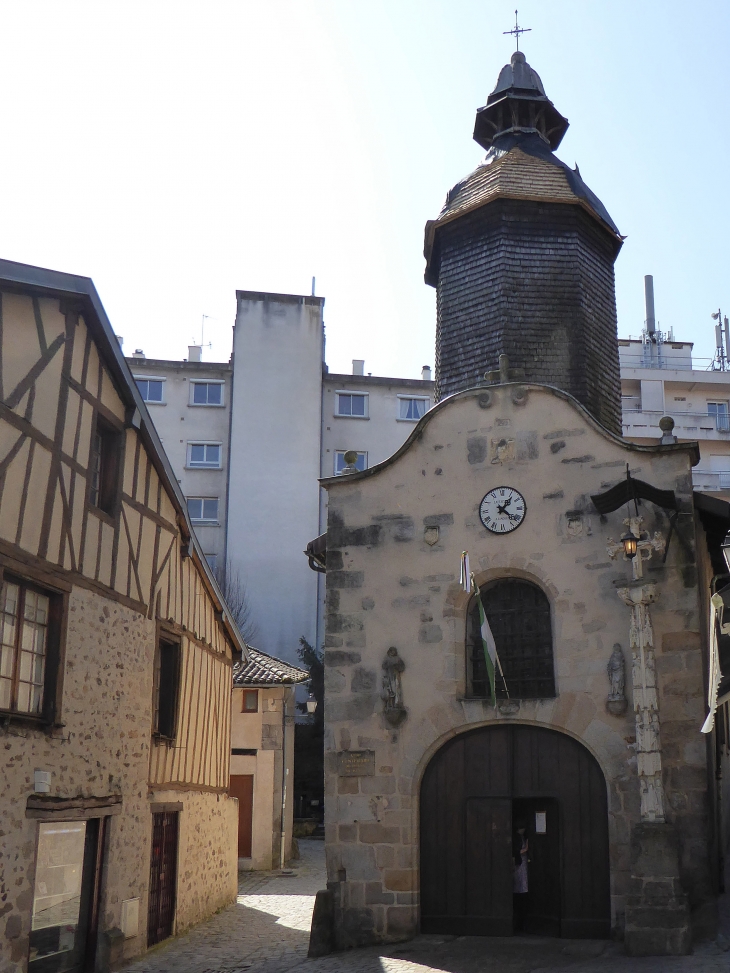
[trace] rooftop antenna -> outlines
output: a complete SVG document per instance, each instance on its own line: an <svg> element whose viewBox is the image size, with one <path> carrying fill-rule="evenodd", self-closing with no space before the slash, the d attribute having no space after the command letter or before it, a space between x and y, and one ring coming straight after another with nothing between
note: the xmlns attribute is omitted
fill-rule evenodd
<svg viewBox="0 0 730 973"><path fill-rule="evenodd" d="M316 280L315 276L312 276L311 291L311 296L315 297L315 288Z"/></svg>
<svg viewBox="0 0 730 973"><path fill-rule="evenodd" d="M711 314L712 319L717 322L715 326L716 350L715 356L712 365L713 370L727 371L730 370L730 327L727 316L723 317L721 310L718 307L718 311Z"/></svg>
<svg viewBox="0 0 730 973"><path fill-rule="evenodd" d="M504 35L514 35L516 42L516 50L519 51L519 38L520 34L531 31L531 28L521 28L518 24L518 12L516 8L515 13L515 27L508 31L503 32Z"/></svg>
<svg viewBox="0 0 730 973"><path fill-rule="evenodd" d="M214 320L215 318L209 315L203 314L201 322L201 334L200 345L201 349L204 347L212 348L212 342L210 342L206 345L204 342L204 332L205 320L208 319ZM193 336L193 342L195 339Z"/></svg>

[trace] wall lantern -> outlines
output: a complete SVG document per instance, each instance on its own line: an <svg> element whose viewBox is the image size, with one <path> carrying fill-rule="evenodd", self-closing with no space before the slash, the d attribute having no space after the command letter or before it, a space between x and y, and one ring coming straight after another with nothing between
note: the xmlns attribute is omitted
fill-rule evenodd
<svg viewBox="0 0 730 973"><path fill-rule="evenodd" d="M318 704L316 699L313 694L310 693L306 701L306 705L307 713L311 715L315 713Z"/></svg>
<svg viewBox="0 0 730 973"><path fill-rule="evenodd" d="M634 535L630 529L621 539L623 546L625 556L629 559L633 559L637 553L637 548L638 538Z"/></svg>

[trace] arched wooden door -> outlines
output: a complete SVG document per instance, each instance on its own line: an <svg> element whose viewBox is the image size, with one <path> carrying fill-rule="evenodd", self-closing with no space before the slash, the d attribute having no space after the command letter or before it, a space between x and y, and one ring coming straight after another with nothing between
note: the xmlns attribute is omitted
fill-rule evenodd
<svg viewBox="0 0 730 973"><path fill-rule="evenodd" d="M526 824L530 847L528 907L525 931L574 938L604 938L610 935L609 861L606 785L601 769L589 751L574 739L554 730L518 724L479 728L448 741L429 762L421 786L420 815L421 931L467 935L511 935L513 931L513 834L517 819Z"/></svg>

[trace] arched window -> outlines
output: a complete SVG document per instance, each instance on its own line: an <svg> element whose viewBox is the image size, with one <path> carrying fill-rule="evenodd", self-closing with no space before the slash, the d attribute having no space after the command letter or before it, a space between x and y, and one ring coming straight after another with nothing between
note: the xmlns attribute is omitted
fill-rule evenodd
<svg viewBox="0 0 730 973"><path fill-rule="evenodd" d="M504 676L503 680L498 669L496 675L496 696L500 698L526 699L555 697L555 692L550 607L547 597L539 587L525 580L505 578L484 586L480 591L482 602L496 645ZM490 691L480 629L479 607L475 596L470 604L467 628L467 667L470 695L478 697L489 697Z"/></svg>

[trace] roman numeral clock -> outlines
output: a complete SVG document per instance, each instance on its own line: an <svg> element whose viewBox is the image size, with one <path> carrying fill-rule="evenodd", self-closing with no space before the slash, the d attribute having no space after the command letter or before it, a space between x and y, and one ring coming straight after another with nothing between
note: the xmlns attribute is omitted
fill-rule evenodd
<svg viewBox="0 0 730 973"><path fill-rule="evenodd" d="M495 534L505 534L515 530L523 523L526 513L526 503L521 493L513 487L505 486L499 486L489 491L481 501L479 509L480 519L487 530Z"/></svg>

